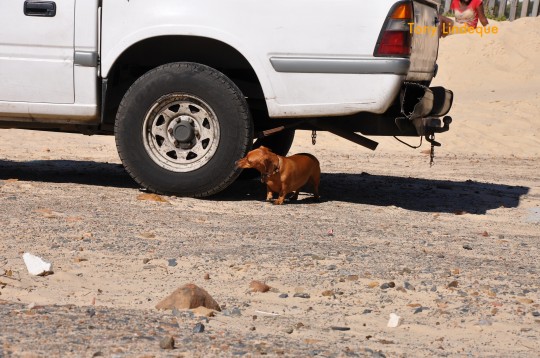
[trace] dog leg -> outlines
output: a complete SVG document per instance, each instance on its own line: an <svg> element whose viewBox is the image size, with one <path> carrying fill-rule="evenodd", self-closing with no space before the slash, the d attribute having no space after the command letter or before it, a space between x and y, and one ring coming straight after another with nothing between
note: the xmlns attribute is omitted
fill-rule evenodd
<svg viewBox="0 0 540 358"><path fill-rule="evenodd" d="M272 201L273 197L273 193L271 189L267 185L267 192L266 201Z"/></svg>
<svg viewBox="0 0 540 358"><path fill-rule="evenodd" d="M290 196L289 199L290 201L294 201L298 200L299 192L299 190L296 191L292 193L294 194Z"/></svg>
<svg viewBox="0 0 540 358"><path fill-rule="evenodd" d="M275 205L282 205L284 202L287 192L282 190L279 194L279 197L274 202Z"/></svg>

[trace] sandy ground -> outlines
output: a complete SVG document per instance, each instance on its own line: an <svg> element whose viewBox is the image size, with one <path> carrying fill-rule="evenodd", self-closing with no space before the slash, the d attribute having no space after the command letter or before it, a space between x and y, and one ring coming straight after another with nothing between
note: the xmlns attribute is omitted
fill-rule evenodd
<svg viewBox="0 0 540 358"><path fill-rule="evenodd" d="M520 72L498 62L519 55L525 59L522 68L535 63L540 46L538 36L523 48L509 36L525 28L538 29L538 19L524 19L513 24L501 23L501 37L487 40L465 36L444 39L441 44L441 70L435 82L456 90L452 130L437 137L444 145L436 151L435 165L430 168L427 144L415 151L384 137L377 152L371 152L339 138L320 133L316 147L310 144L310 133L299 133L291 152L311 152L319 158L323 171L320 203L313 203L306 194L297 202L278 207L264 202L265 190L259 181L239 181L213 199L165 198L166 202L137 200L139 189L120 166L113 138L14 130L0 131L0 356L160 356L182 354L188 356L231 355L410 356L455 356L534 357L540 349L540 296L539 273L540 225L539 140L540 86L538 71ZM176 288L190 281L206 289L225 310L207 321L183 312L156 312L154 306ZM46 277L30 277L21 257L27 251L54 262L54 274ZM160 350L159 339L172 334L180 344L174 352ZM264 281L274 289L266 293L250 293L249 284L252 280ZM386 327L391 312L403 317L398 328ZM195 335L190 328L203 321L206 331Z"/></svg>

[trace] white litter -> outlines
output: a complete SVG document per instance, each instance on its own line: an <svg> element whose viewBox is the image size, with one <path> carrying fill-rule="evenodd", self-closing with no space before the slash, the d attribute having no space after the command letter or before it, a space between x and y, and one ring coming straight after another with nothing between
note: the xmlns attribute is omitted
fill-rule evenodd
<svg viewBox="0 0 540 358"><path fill-rule="evenodd" d="M395 328L401 325L402 321L402 317L401 317L394 313L389 314L390 318L388 322L387 327L391 328Z"/></svg>
<svg viewBox="0 0 540 358"><path fill-rule="evenodd" d="M23 259L26 265L28 272L32 275L38 276L47 274L52 272L52 263L46 262L41 258L37 256L33 255L29 253L23 253Z"/></svg>

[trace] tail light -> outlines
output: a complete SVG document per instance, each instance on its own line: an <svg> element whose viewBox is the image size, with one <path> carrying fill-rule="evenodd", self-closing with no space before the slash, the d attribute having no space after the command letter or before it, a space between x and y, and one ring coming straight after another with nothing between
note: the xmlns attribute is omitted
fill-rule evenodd
<svg viewBox="0 0 540 358"><path fill-rule="evenodd" d="M374 56L407 57L411 55L411 46L412 36L411 27L409 24L413 23L413 9L411 0L406 2L400 2L394 5L390 12L386 20L380 35L374 52Z"/></svg>

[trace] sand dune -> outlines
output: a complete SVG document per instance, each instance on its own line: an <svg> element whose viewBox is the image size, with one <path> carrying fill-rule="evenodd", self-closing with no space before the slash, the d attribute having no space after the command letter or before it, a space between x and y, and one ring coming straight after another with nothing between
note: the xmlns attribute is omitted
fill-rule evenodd
<svg viewBox="0 0 540 358"><path fill-rule="evenodd" d="M451 132L439 136L445 145L444 150L450 152L466 151L475 153L526 156L537 156L540 152L540 17L520 19L514 22L499 22L491 21L491 25L499 27L498 33L481 36L476 34L452 35L441 40L439 55L439 73L432 85L441 85L453 90L455 94L454 106L451 112L454 122Z"/></svg>

